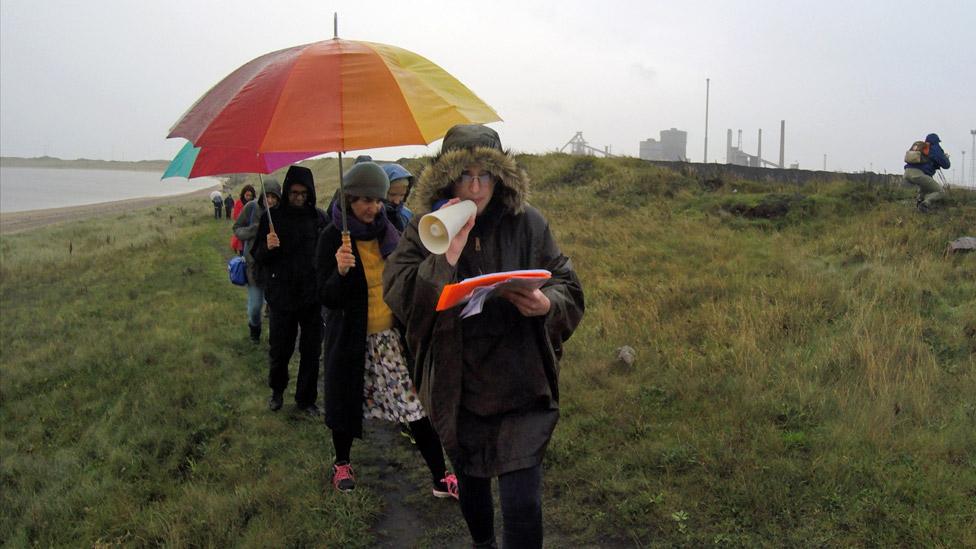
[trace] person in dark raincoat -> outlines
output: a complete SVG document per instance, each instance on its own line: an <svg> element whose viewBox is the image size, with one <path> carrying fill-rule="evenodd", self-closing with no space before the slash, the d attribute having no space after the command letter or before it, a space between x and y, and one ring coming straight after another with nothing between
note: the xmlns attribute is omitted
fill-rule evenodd
<svg viewBox="0 0 976 549"><path fill-rule="evenodd" d="M261 216L253 253L264 287L264 293L270 309L269 344L269 386L273 391L268 403L270 409L275 412L282 407L284 390L289 382L288 367L300 329L299 351L300 355L295 401L298 410L317 417L320 413L316 404L319 361L321 346L322 325L316 290L315 255L319 231L324 228L323 217L315 206L316 196L312 172L306 167L290 166L283 182L281 202L270 218L267 212Z"/></svg>
<svg viewBox="0 0 976 549"><path fill-rule="evenodd" d="M224 200L225 214L225 219L232 220L232 213L234 206L234 199L229 193Z"/></svg>
<svg viewBox="0 0 976 549"><path fill-rule="evenodd" d="M441 444L422 407L410 377L401 335L391 311L383 299L382 273L385 260L397 245L400 235L385 215L384 203L390 183L382 168L369 160L355 164L344 176L348 225L351 241L343 245L341 228L343 224L339 203L334 201L330 212L332 221L320 235L317 256L318 293L321 304L331 310L326 325L327 334L324 363L325 377L325 421L331 431L336 456L332 469L332 482L336 491L354 490L355 482L350 456L354 438L362 438L363 416L408 424L431 474L434 497L458 497L456 476L447 472Z"/></svg>
<svg viewBox="0 0 976 549"><path fill-rule="evenodd" d="M565 341L569 338L585 313L582 288L569 259L561 253L542 214L527 203L528 178L510 152L503 151L497 132L480 124L454 126L445 137L441 152L420 175L415 191L418 211L394 253L387 259L384 281L385 298L396 316L405 324L407 342L414 355L414 378L424 405L458 476L461 509L476 547L494 547L495 539L491 479L498 476L503 520L504 547L542 547L541 462L559 416L558 362ZM461 320L459 306L439 313L434 309L443 286L472 276L521 269L548 269L553 275L541 289L512 291L485 301L482 313ZM462 199L474 201L478 211L457 234L444 255L432 255L422 245L417 228L422 213Z"/></svg>

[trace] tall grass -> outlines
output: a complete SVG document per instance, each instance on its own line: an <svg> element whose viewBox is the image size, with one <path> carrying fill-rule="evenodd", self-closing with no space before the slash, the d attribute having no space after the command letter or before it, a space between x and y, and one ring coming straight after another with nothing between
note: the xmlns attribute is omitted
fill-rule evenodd
<svg viewBox="0 0 976 549"><path fill-rule="evenodd" d="M2 237L0 248L0 298L2 302L0 404L0 538L6 546L312 546L368 546L378 538L370 526L383 508L382 492L389 487L377 478L377 470L392 463L404 469L397 482L412 486L419 495L429 488L420 459L408 448L355 448L365 463L359 474L374 478L353 495L337 497L329 488L327 466L331 464L331 445L324 425L285 410L275 415L266 410L266 347L248 343L243 291L228 283L225 266L230 222L208 219L206 205L191 202ZM436 506L424 499L415 505L441 519L455 509Z"/></svg>
<svg viewBox="0 0 976 549"><path fill-rule="evenodd" d="M587 317L569 346L562 373L563 416L547 462L552 521L583 539L614 534L637 545L975 545L976 536L976 256L942 258L946 242L976 230L976 196L956 193L948 210L926 217L913 212L912 190L831 182L798 189L730 181L711 193L692 180L633 163L554 155L524 158L543 189L532 196L547 214L565 251L573 257L587 293ZM789 198L791 209L780 217L751 219L741 213L772 198ZM615 362L614 349L624 344L638 349L638 361L632 368Z"/></svg>
<svg viewBox="0 0 976 549"><path fill-rule="evenodd" d="M946 242L976 230L976 197L955 191L946 210L928 216L914 212L911 190L832 181L798 188L729 180L718 188L641 162L551 155L521 157L535 183L530 200L545 212L564 251L573 259L586 291L587 315L566 349L561 371L562 417L546 458L545 518L551 546L976 546L976 255L942 256ZM247 343L242 292L225 281L229 223L210 219L209 205L186 203L2 237L0 241L0 538L8 545L368 546L377 542L385 493L404 482L415 487L427 545L440 546L465 532L457 509L421 496L425 470L412 448L400 444L356 443L361 489L339 497L326 487L331 448L324 426L292 415L267 413L264 352ZM336 160L312 161L321 203L336 186ZM626 344L638 350L633 366L615 361L615 349Z"/></svg>

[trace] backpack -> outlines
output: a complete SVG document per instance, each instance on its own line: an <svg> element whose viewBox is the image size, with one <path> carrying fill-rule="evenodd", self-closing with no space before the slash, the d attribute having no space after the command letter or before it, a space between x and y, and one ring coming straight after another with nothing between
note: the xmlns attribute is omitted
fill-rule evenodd
<svg viewBox="0 0 976 549"><path fill-rule="evenodd" d="M228 261L227 269L230 281L234 284L240 286L247 286L247 280L246 269L247 267L245 259L241 256L235 256Z"/></svg>
<svg viewBox="0 0 976 549"><path fill-rule="evenodd" d="M909 164L923 164L929 161L930 144L925 141L915 141L905 155L904 161Z"/></svg>

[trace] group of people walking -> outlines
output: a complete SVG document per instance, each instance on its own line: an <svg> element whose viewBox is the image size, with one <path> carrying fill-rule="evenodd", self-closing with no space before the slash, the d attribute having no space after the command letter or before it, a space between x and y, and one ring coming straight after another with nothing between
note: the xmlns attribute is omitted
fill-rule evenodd
<svg viewBox="0 0 976 549"><path fill-rule="evenodd" d="M331 468L333 489L343 492L356 488L351 446L363 433L363 418L376 418L407 425L431 474L431 495L458 499L475 547L496 547L491 479L498 477L505 547L542 547L542 458L559 416L558 363L564 345L585 311L582 289L570 260L561 253L542 214L527 203L529 179L492 129L479 125L461 125L447 132L440 152L418 178L398 164L378 164L364 158L344 173L344 196L337 195L325 209L319 209L311 170L290 166L283 183L265 182L264 194L243 204L233 229L248 264L248 322L252 339L260 340L262 302L267 301L270 314L269 345L269 409L280 410L288 380L288 364L298 339L299 365L294 404L301 411L317 417L319 354L323 347L325 423L331 431L335 458ZM462 319L458 308L437 312L435 306L443 286L472 276L521 269L548 269L553 275L541 289L507 291L485 302L482 313ZM418 234L419 215L461 200L472 200L478 208L441 256L429 253ZM417 217L405 206L412 193ZM445 452L455 473L448 471Z"/></svg>
<svg viewBox="0 0 976 549"><path fill-rule="evenodd" d="M235 200L229 193L225 198L220 191L216 190L210 193L210 199L214 207L214 219L220 219L224 217L229 220L236 219L237 213L236 208L241 199Z"/></svg>

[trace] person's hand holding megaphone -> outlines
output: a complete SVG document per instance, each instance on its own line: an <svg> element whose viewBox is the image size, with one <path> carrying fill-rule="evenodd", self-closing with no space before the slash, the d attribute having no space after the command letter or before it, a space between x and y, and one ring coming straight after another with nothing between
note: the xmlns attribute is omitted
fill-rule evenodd
<svg viewBox="0 0 976 549"><path fill-rule="evenodd" d="M475 223L477 212L471 215L469 220L464 224L451 241L447 250L444 254L445 258L452 267L456 265L461 254L466 244L469 234ZM460 198L452 198L441 207L445 208L461 202Z"/></svg>

